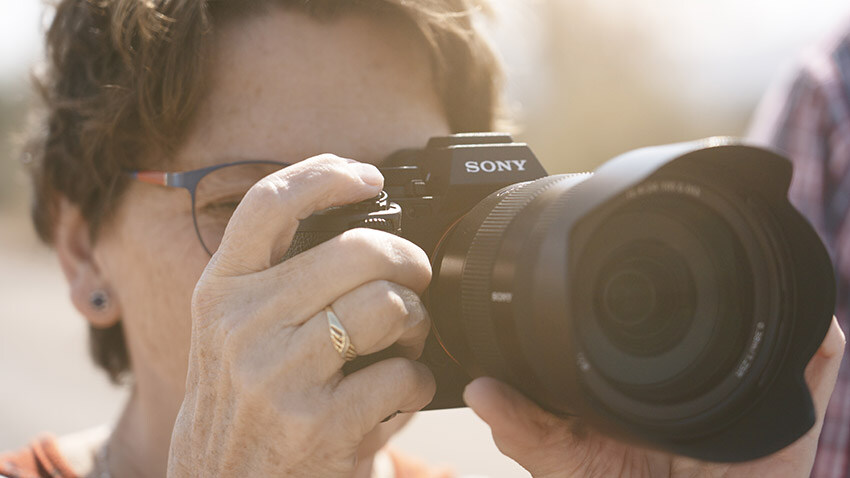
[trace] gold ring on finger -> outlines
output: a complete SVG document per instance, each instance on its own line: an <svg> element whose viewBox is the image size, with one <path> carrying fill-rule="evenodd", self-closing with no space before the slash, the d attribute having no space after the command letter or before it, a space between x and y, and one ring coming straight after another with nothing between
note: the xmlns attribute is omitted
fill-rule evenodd
<svg viewBox="0 0 850 478"><path fill-rule="evenodd" d="M349 334L342 325L332 307L329 305L324 308L326 313L332 342L334 348L339 354L342 359L346 361L350 361L357 357L357 353L355 348L351 342Z"/></svg>

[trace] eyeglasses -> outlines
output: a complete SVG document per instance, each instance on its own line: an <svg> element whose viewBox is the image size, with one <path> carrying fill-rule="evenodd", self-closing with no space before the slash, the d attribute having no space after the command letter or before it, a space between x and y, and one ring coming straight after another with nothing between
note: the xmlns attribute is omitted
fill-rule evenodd
<svg viewBox="0 0 850 478"><path fill-rule="evenodd" d="M137 171L128 172L132 178L150 184L186 189L190 192L194 226L202 246L210 256L218 249L225 229L236 208L249 189L262 178L291 164L289 163L259 160L228 163L184 172Z"/></svg>

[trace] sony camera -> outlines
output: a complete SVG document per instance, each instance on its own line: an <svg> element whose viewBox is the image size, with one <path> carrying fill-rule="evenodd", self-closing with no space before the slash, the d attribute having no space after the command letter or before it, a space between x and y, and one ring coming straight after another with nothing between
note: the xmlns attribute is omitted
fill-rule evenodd
<svg viewBox="0 0 850 478"><path fill-rule="evenodd" d="M816 233L786 198L791 176L790 162L775 153L722 138L640 149L608 161L594 173L548 175L528 147L505 134L481 133L432 138L424 149L398 151L381 164L386 191L372 200L322 211L302 221L288 257L353 227L370 227L398 234L421 246L432 260L433 279L424 299L434 325L421 360L434 372L438 388L430 409L462 406L462 389L474 377L485 375L506 381L555 415L578 417L607 434L698 459L727 462L746 461L770 454L792 443L813 426L816 417L803 372L828 330L835 301L834 278L829 258ZM350 361L347 370L363 367L392 353L388 351Z"/></svg>

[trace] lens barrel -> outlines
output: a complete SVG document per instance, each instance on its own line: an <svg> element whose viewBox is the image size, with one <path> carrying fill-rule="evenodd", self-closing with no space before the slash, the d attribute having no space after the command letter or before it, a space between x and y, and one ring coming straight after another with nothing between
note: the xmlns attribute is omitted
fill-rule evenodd
<svg viewBox="0 0 850 478"><path fill-rule="evenodd" d="M800 437L815 423L811 399L801 374L828 329L834 302L833 276L828 256L813 230L785 198L791 172L787 161L769 151L716 140L639 150L610 161L593 175L559 175L509 186L485 198L451 229L435 253L429 308L442 347L472 376L492 375L512 384L553 413L578 416L614 435L702 459L727 462L749 460L777 451Z"/></svg>

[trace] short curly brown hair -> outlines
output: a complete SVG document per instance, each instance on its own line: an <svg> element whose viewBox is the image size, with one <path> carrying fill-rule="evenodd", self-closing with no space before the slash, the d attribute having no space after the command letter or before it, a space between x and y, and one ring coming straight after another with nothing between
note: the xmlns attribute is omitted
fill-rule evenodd
<svg viewBox="0 0 850 478"><path fill-rule="evenodd" d="M436 85L453 132L493 130L500 92L501 72L491 50L473 26L472 14L485 5L479 0L59 0L46 39L47 62L45 70L36 76L36 86L46 108L39 129L33 133L26 156L34 187L32 217L40 239L52 244L57 204L62 196L78 206L90 227L92 241L118 205L128 181L122 171L167 166L162 164L143 164L146 158L166 158L180 143L204 91L204 76L212 36L223 23L277 6L301 11L319 19L329 19L350 10L364 11L412 23L428 46L431 54ZM120 322L107 329L90 328L90 349L93 359L116 382L130 370L130 362Z"/></svg>

